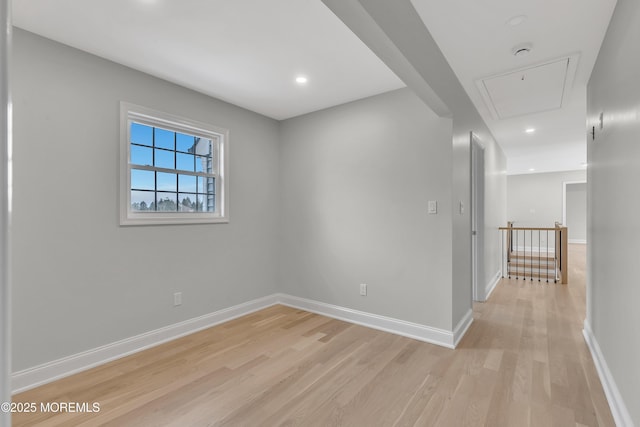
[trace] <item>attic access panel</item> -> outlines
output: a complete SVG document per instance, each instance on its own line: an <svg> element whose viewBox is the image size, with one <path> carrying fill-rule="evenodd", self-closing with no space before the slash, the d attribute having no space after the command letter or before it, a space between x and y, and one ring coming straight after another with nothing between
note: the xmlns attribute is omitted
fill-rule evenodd
<svg viewBox="0 0 640 427"><path fill-rule="evenodd" d="M557 109L561 108L566 95L568 83L574 79L575 67L570 56L561 59L519 70L483 79L477 82L480 90L487 105L496 119L503 119Z"/></svg>

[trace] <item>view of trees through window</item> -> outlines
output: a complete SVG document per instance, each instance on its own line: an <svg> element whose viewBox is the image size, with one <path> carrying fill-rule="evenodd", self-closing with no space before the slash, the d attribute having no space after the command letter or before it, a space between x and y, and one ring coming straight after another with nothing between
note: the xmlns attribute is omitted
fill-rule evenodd
<svg viewBox="0 0 640 427"><path fill-rule="evenodd" d="M155 202L148 204L144 199L140 202L132 202L132 210L137 211L173 211L171 212L180 211L192 212L199 211L204 211L202 202L195 200L191 200L189 196L187 196L178 203L174 200L167 198L162 199L157 201L157 206Z"/></svg>

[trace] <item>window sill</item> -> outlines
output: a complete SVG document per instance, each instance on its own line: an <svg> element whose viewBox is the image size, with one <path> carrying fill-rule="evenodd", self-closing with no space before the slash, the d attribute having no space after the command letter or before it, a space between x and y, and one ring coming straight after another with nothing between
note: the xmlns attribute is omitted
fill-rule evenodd
<svg viewBox="0 0 640 427"><path fill-rule="evenodd" d="M158 213L150 214L130 214L128 216L120 218L120 226L136 226L159 225L178 225L201 224L206 224L229 223L229 217L222 217L205 214L182 214L178 215Z"/></svg>

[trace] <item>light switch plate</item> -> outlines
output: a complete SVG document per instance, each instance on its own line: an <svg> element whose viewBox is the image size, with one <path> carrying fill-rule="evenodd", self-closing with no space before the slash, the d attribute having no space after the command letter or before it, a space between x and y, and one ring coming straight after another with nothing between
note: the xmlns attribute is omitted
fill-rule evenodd
<svg viewBox="0 0 640 427"><path fill-rule="evenodd" d="M428 200L428 214L437 214L437 201L430 200L429 202Z"/></svg>

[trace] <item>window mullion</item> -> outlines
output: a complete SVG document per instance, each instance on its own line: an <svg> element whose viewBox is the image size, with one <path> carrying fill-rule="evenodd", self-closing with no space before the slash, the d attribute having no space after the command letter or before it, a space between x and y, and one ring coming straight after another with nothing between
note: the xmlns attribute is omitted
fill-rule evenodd
<svg viewBox="0 0 640 427"><path fill-rule="evenodd" d="M190 171L173 169L143 165L130 164L130 168L133 169L153 171L168 173L175 173L183 175L197 176L210 177L216 177L219 175L216 173L194 172Z"/></svg>
<svg viewBox="0 0 640 427"><path fill-rule="evenodd" d="M154 211L158 212L158 204L157 183L157 171L154 170ZM155 167L156 163L155 156L155 139L156 129L154 126L152 129L152 145L153 159L152 157L153 163L151 164Z"/></svg>
<svg viewBox="0 0 640 427"><path fill-rule="evenodd" d="M179 190L180 192L179 183L179 175L180 174L176 173L175 181L176 189L176 212L179 212ZM174 168L177 172L177 134L175 131L173 134L174 140L173 144L174 152L173 150L174 160Z"/></svg>

